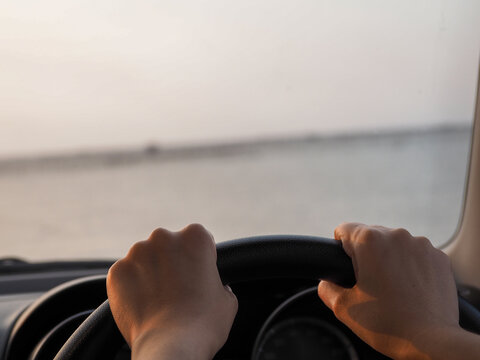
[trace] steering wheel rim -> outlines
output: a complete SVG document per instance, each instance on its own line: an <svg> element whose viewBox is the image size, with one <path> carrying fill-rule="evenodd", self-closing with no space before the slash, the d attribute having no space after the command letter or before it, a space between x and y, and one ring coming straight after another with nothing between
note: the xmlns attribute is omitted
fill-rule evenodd
<svg viewBox="0 0 480 360"><path fill-rule="evenodd" d="M338 241L322 237L280 235L276 236L259 236L228 241L217 244L217 265L223 284L253 280L273 278L300 278L321 279L331 281L343 286L350 287L355 283L353 267L350 259L346 254ZM100 359L113 354L124 341L113 319L107 299L103 304L94 311L71 336L59 351L54 360ZM459 298L460 315L467 318L467 329L471 331L480 332L480 312L464 300ZM112 354L106 353L111 349Z"/></svg>

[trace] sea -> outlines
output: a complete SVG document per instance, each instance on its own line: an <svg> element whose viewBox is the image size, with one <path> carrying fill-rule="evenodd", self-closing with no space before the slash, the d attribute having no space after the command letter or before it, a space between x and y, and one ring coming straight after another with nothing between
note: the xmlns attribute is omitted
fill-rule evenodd
<svg viewBox="0 0 480 360"><path fill-rule="evenodd" d="M0 160L0 257L17 257L31 261L69 259L113 259L123 256L135 241L146 239L154 228L161 227L176 231L193 222L201 223L211 231L217 242L242 237L266 234L300 234L332 237L334 228L342 222L351 221L405 228L414 235L425 235L437 246L444 244L454 235L462 216L471 142L471 127L443 128L327 136L312 135L292 138L263 139L234 143L169 147L151 145L140 148Z"/></svg>

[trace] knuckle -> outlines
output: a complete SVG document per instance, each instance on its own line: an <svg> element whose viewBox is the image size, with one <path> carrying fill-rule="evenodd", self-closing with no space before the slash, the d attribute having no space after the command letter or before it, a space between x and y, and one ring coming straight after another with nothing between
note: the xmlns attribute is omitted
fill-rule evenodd
<svg viewBox="0 0 480 360"><path fill-rule="evenodd" d="M341 233L342 232L351 224L347 222L343 222L338 225L337 226L334 231L337 232Z"/></svg>
<svg viewBox="0 0 480 360"><path fill-rule="evenodd" d="M394 238L399 239L410 238L412 237L409 231L404 228L397 228L391 230L391 234L392 234Z"/></svg>
<svg viewBox="0 0 480 360"><path fill-rule="evenodd" d="M122 279L130 266L128 265L130 264L128 260L124 258L115 262L109 269L107 275L107 284L115 282L118 279Z"/></svg>
<svg viewBox="0 0 480 360"><path fill-rule="evenodd" d="M365 226L363 227L359 227L355 230L354 235L358 240L370 241L373 240L378 239L380 235L380 232L376 229L372 227Z"/></svg>
<svg viewBox="0 0 480 360"><path fill-rule="evenodd" d="M145 250L146 245L146 241L139 241L135 243L134 243L129 250L125 258L126 259L134 259L140 257L142 257Z"/></svg>
<svg viewBox="0 0 480 360"><path fill-rule="evenodd" d="M121 271L121 261L123 260L119 260L113 264L109 269L107 275L107 282L110 280L114 279L118 276Z"/></svg>
<svg viewBox="0 0 480 360"><path fill-rule="evenodd" d="M429 248L433 247L433 246L428 238L424 236L419 236L421 237L417 237L417 242L424 246L424 247Z"/></svg>
<svg viewBox="0 0 480 360"><path fill-rule="evenodd" d="M208 234L208 232L204 226L198 223L193 223L188 225L183 229L182 233L183 232L186 234L190 234L196 236L204 234Z"/></svg>
<svg viewBox="0 0 480 360"><path fill-rule="evenodd" d="M333 312L337 317L341 317L346 307L346 297L344 293L341 293L334 299L331 305L331 309Z"/></svg>
<svg viewBox="0 0 480 360"><path fill-rule="evenodd" d="M342 305L338 300L336 300L332 303L332 307L331 309L337 318L339 318L341 315L343 306Z"/></svg>
<svg viewBox="0 0 480 360"><path fill-rule="evenodd" d="M167 229L159 227L159 228L154 229L149 238L151 240L157 240L165 238L169 238L171 234Z"/></svg>
<svg viewBox="0 0 480 360"><path fill-rule="evenodd" d="M158 228L154 230L146 243L152 246L156 249L165 250L171 248L175 241L174 237L172 233L166 229L162 228Z"/></svg>
<svg viewBox="0 0 480 360"><path fill-rule="evenodd" d="M214 244L213 239L210 233L206 229L203 225L199 224L190 224L182 230L184 237L184 241L187 242L189 247L193 247L196 249L202 250L206 248L214 248Z"/></svg>
<svg viewBox="0 0 480 360"><path fill-rule="evenodd" d="M231 294L230 296L232 305L235 312L239 311L238 310L238 300L235 294L231 292L230 293Z"/></svg>

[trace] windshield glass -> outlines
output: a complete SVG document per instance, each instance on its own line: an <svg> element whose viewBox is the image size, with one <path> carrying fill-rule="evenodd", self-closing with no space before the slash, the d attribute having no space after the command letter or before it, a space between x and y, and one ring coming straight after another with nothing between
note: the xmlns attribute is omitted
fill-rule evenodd
<svg viewBox="0 0 480 360"><path fill-rule="evenodd" d="M39 2L4 1L0 5L0 236L2 243L0 256L17 256L32 260L67 258L108 258L122 256L134 241L145 239L156 226L178 229L193 221L203 223L219 241L259 234L307 234L331 237L335 225L346 220L408 228L414 235L427 235L438 247L450 239L461 217L477 83L480 42L480 2L473 0L390 2L373 0L325 1L146 1L124 2L51 0Z"/></svg>

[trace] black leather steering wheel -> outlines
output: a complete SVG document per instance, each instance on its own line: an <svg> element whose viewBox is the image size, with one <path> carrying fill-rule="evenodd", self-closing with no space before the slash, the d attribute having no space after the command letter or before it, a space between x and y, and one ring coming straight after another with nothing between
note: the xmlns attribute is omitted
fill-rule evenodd
<svg viewBox="0 0 480 360"><path fill-rule="evenodd" d="M355 280L351 260L344 252L339 242L331 239L308 236L262 236L228 241L217 244L217 251L218 257L217 264L223 284L252 280L272 278L290 278L323 279L331 281L343 286L353 286ZM57 354L54 360L100 359L104 359L113 356L124 341L114 322L107 300L90 315L71 336ZM480 332L480 312L464 300L459 297L459 303L461 322L462 327L475 332Z"/></svg>

